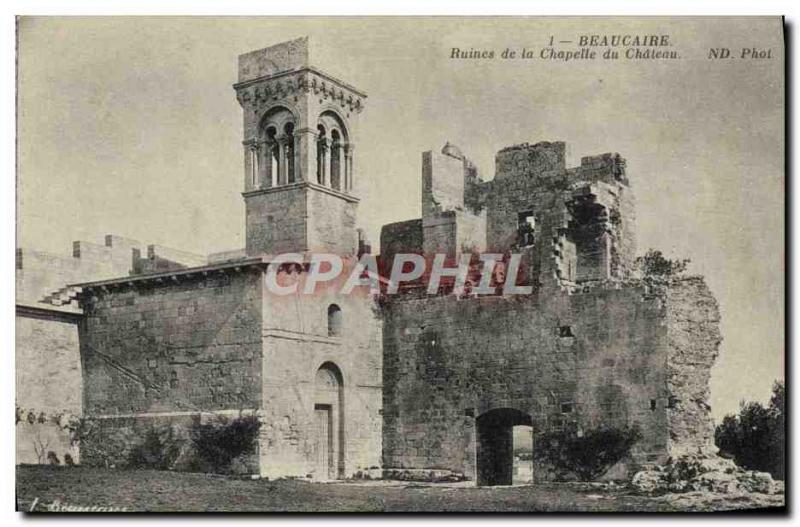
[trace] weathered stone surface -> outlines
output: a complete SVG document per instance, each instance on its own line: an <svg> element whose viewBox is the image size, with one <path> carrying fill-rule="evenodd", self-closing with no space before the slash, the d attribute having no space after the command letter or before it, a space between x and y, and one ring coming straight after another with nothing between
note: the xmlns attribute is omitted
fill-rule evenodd
<svg viewBox="0 0 800 527"><path fill-rule="evenodd" d="M664 290L666 303L666 319L669 347L667 367L667 385L670 398L668 412L670 432L670 450L673 457L699 450L704 451L713 448L713 437L714 427L710 412L710 374L722 339L719 329L719 310L717 302L700 276L678 281L674 281Z"/></svg>
<svg viewBox="0 0 800 527"><path fill-rule="evenodd" d="M634 279L635 238L633 200L623 158L616 154L585 157L578 168L565 168L563 143L519 144L499 151L495 179L484 184L471 167L458 165L466 157L423 153L422 243L414 220L386 227L380 240L386 269L403 246L452 255L473 250L461 235L465 218L485 216L486 246L495 252L522 252L526 276L535 294L516 297L428 297L412 294L386 300L384 307L384 463L388 468L445 468L476 477L476 418L494 408L514 408L530 416L535 435L564 428L577 431L603 426L638 426L644 434L629 460L614 469L620 475L643 463L663 462L674 452L710 448L713 430L708 407L708 377L719 343L717 304L700 277L656 283ZM541 465L537 478L549 477ZM466 209L467 198L479 207Z"/></svg>
<svg viewBox="0 0 800 527"><path fill-rule="evenodd" d="M260 397L261 315L261 279L259 273L244 272L184 278L181 282L150 283L131 286L123 283L114 289L91 288L84 303L87 314L81 337L85 390L85 412L89 415L126 415L141 412L209 411L235 408L257 408Z"/></svg>
<svg viewBox="0 0 800 527"><path fill-rule="evenodd" d="M671 459L663 466L650 467L635 474L630 482L634 489L647 493L679 493L697 491L720 494L739 494L746 493L779 494L783 492L783 482L773 480L769 473L745 470L737 466L733 461L710 454L686 454L675 459Z"/></svg>

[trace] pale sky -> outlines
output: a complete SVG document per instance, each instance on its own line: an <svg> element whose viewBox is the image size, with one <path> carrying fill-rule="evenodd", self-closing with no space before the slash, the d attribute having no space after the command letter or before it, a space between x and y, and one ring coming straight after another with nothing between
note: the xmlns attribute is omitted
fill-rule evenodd
<svg viewBox="0 0 800 527"><path fill-rule="evenodd" d="M712 407L715 418L736 410L740 399L767 401L773 381L784 376L784 131L783 46L780 19L558 19L554 18L456 19L307 19L251 18L27 18L19 22L19 142L18 245L69 255L73 239L102 243L103 235L112 233L203 254L244 247L244 210L242 198L242 114L233 92L238 54L308 34L317 53L316 65L369 94L357 136L355 166L360 195L359 220L377 247L381 224L419 217L421 152L453 141L475 162L485 180L494 177L494 153L507 145L559 139L567 142L569 166L579 164L581 156L617 151L628 160L628 173L637 201L638 249L659 248L671 257L692 259L690 271L704 275L721 304L723 341L712 379ZM680 60L560 62L539 60L450 60L450 48L541 50L553 34L556 40L575 40L582 34L667 34ZM772 50L772 59L711 61L706 58L710 47L729 47L734 55L751 46Z"/></svg>

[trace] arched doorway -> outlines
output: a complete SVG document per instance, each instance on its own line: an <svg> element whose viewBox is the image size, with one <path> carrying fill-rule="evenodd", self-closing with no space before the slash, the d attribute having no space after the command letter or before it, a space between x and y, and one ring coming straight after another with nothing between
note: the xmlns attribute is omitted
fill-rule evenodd
<svg viewBox="0 0 800 527"><path fill-rule="evenodd" d="M477 482L479 486L508 485L513 484L514 464L514 427L525 426L532 426L531 415L512 408L499 408L481 414L476 420L477 430Z"/></svg>
<svg viewBox="0 0 800 527"><path fill-rule="evenodd" d="M325 362L317 371L315 377L314 420L314 437L315 457L314 478L320 480L328 480L341 478L344 474L344 418L343 395L343 380L341 372L337 366L330 362Z"/></svg>

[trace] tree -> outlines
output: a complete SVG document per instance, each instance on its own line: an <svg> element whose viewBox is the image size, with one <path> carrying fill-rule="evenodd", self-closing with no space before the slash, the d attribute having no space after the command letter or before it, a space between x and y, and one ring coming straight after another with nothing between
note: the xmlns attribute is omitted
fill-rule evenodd
<svg viewBox="0 0 800 527"><path fill-rule="evenodd" d="M738 415L727 415L715 431L715 442L721 452L733 458L735 462L743 468L769 472L775 479L785 479L785 383L776 381L773 386L773 394L767 408L757 402L742 402Z"/></svg>

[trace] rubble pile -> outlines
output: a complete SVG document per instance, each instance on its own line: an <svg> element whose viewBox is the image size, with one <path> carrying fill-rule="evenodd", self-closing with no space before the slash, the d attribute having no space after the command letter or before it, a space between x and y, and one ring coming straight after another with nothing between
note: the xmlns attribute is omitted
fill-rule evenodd
<svg viewBox="0 0 800 527"><path fill-rule="evenodd" d="M714 454L687 454L675 459L662 466L649 466L633 475L631 483L635 489L649 494L680 493L699 491L727 494L755 493L766 494L784 494L784 482L774 480L769 473L742 469L731 460L720 457Z"/></svg>

